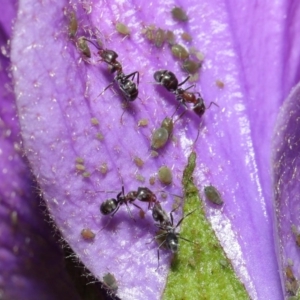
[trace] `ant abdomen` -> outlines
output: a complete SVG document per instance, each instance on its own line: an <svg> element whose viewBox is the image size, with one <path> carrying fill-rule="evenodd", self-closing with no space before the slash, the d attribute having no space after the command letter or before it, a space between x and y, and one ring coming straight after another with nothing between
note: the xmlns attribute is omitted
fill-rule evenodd
<svg viewBox="0 0 300 300"><path fill-rule="evenodd" d="M100 212L104 215L108 215L112 213L117 209L118 205L118 204L117 200L112 198L113 199L108 199L101 204L100 207Z"/></svg>

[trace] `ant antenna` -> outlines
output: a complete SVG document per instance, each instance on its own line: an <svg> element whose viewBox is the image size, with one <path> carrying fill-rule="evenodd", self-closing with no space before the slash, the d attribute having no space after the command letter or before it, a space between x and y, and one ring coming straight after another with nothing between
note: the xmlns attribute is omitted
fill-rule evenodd
<svg viewBox="0 0 300 300"><path fill-rule="evenodd" d="M174 125L180 118L181 120L181 118L187 111L187 109L185 109L173 123ZM173 114L172 119L174 115L175 114ZM179 103L179 105L180 105L180 104Z"/></svg>
<svg viewBox="0 0 300 300"><path fill-rule="evenodd" d="M210 102L209 106L205 109L209 109L211 106L213 104L218 107L220 106L218 104L214 102Z"/></svg>
<svg viewBox="0 0 300 300"><path fill-rule="evenodd" d="M190 74L184 81L179 84L178 83L178 87L182 85L187 81L189 80L190 76ZM194 86L193 84L191 87ZM189 86L188 90L190 88Z"/></svg>
<svg viewBox="0 0 300 300"><path fill-rule="evenodd" d="M90 43L98 50L103 50L98 46L100 45L98 45L91 40L85 37L83 37L84 40L89 42Z"/></svg>
<svg viewBox="0 0 300 300"><path fill-rule="evenodd" d="M193 149L200 135L200 130L202 126L203 122L202 120L200 124L201 125L199 125L196 138L191 147Z"/></svg>

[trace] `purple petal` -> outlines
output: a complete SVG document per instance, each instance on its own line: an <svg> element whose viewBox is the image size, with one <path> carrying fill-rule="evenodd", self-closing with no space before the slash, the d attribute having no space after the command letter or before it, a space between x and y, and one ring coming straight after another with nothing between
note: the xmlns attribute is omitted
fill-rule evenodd
<svg viewBox="0 0 300 300"><path fill-rule="evenodd" d="M22 156L22 148L14 98L12 91L11 81L6 72L9 68L9 59L0 54L1 69L0 74L0 100L1 104L0 113L0 168L1 172L0 191L0 299L11 299L78 299L77 294L64 268L64 263L62 251L54 241L51 228L46 222L40 205L40 201L28 166ZM11 21L14 15L9 3L2 12L0 26L0 46L3 52L6 46L6 38L10 35Z"/></svg>
<svg viewBox="0 0 300 300"><path fill-rule="evenodd" d="M109 7L99 4L91 5L92 12L85 16L79 3L74 6L79 17L80 32L87 34L94 24L99 28L105 47L117 51L126 73L140 71L140 97L124 113L120 96L109 89L98 98L99 93L111 82L104 63L98 65L96 57L92 60L95 65L89 65L79 61L80 56L74 45L68 38L67 19L63 14L64 8L49 1L34 5L28 0L21 4L19 17L16 26L13 53L14 75L23 135L26 151L43 192L49 209L65 238L88 268L100 279L109 270L118 280L121 298L134 298L157 299L162 291L167 273L168 253L164 252L160 262L163 267L156 273L156 246L152 243L145 245L153 236L155 229L148 214L142 221L134 210L135 223L122 206L109 227L100 231L109 219L100 216L99 204L111 196L105 193L93 194L84 191L116 191L113 198L121 189L123 179L126 191L135 190L139 185L148 185L148 180L164 164L173 169L173 183L167 190L174 194L180 194L183 168L197 133L199 119L189 113L176 123L175 135L178 143L169 143L156 159L151 158L149 149L151 130L158 127L163 118L174 114L175 100L160 87L152 86L154 70L168 68L184 80L179 63L175 62L167 46L158 50L146 40L141 33L143 26L152 24L180 33L182 28L193 36L193 45L205 54L200 89L206 102L215 101L221 108L211 107L204 116L199 139L195 147L200 162L194 177L200 188L211 183L218 187L226 204L222 212L207 207L209 217L224 248L253 299L281 299L282 295L275 256L271 218L271 186L264 163L265 153L270 153L271 130L280 101L278 79L273 75L281 71L285 56L276 57L276 52L284 53L281 33L286 19L280 18L278 26L273 26L286 11L285 6L246 7L246 13L232 1L226 5L223 1L190 1L184 6L190 19L184 26L169 17L173 4L159 3L155 10L151 2L136 6L133 2L111 3ZM246 19L252 28L270 10L273 14L260 23L264 30L257 29L255 42L241 30ZM131 36L124 40L115 33L113 22L121 21L131 28ZM94 241L89 243L81 238L80 233L85 227L97 232ZM84 169L92 175L86 179L76 168L77 157L84 158ZM149 126L141 129L137 125L141 118L149 118ZM268 38L275 42L273 49L267 42L266 49L259 46ZM214 82L220 78L225 84L224 90L219 90ZM142 158L144 167L134 165L134 157ZM98 171L104 163L108 165L108 174L103 174ZM172 205L171 196L163 205L170 212ZM253 125L261 125L267 119L265 133ZM267 71L272 74L271 78L257 77ZM136 179L141 174L147 181L143 184ZM161 190L160 184L156 183L151 189ZM295 75L289 74L289 84L293 82ZM104 141L97 140L100 134L104 136ZM93 58L98 56L94 48Z"/></svg>
<svg viewBox="0 0 300 300"><path fill-rule="evenodd" d="M275 130L274 143L274 155L273 159L274 169L275 203L277 223L278 243L278 258L281 271L282 283L286 295L295 295L299 286L300 268L299 252L300 250L300 237L299 232L300 228L299 215L300 204L299 203L299 162L299 131L300 125L299 121L300 105L300 83L291 91L291 93L284 103L278 118ZM288 269L294 273L294 280L290 277Z"/></svg>

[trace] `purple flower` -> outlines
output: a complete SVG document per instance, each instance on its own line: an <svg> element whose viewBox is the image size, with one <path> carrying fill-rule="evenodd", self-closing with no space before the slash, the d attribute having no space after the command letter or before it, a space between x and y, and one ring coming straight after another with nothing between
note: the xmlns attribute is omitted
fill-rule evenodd
<svg viewBox="0 0 300 300"><path fill-rule="evenodd" d="M112 219L99 213L99 206L106 199L114 197L120 192L124 183L125 192L134 191L140 186L149 186L158 196L161 189L168 191L167 200L159 199L166 211L172 211L174 194L185 196L179 202L187 213L200 204L192 180L204 201L205 212L227 256L252 299L280 299L287 294L285 283L297 285L298 271L297 245L289 239L288 250L279 252L279 275L274 236L272 168L275 164L276 203L286 198L287 205L276 210L280 228L278 237L280 249L287 247L282 232L294 238L300 225L296 215L291 222L282 217L294 209L293 198L285 196L289 189L282 191L282 177L289 165L271 161L272 145L271 140L279 107L299 78L296 28L299 23L299 5L296 1L279 3L261 2L257 5L232 1L190 1L183 5L179 3L89 2L55 3L48 1L38 3L27 0L19 4L19 12L14 28L11 59L15 93L25 152L54 222L77 256L99 281L108 272L117 277L118 295L123 299L159 299L166 283L171 255L162 248L160 252L160 266L157 271L157 245L153 240L156 229L149 211L142 220L137 209L130 204L131 217L123 204ZM212 299L222 294L229 299L246 297L240 285L238 290L226 281L232 276L222 257L219 245L203 216L202 204L200 208L182 222L182 237L192 240L196 243L180 242L181 252L172 267L166 290L169 296L173 292L179 297L187 297L193 294ZM167 43L157 49L161 36L156 36L157 28L173 31L178 42L193 50L197 57L203 54L204 58L197 85L188 91L200 91L207 106L214 101L219 107L211 106L201 119L192 112L187 112L176 122L172 139L154 158L150 148L151 133L166 116L172 116L176 108L176 98L161 86L153 84L153 73L162 68L175 73L181 83L186 77L181 68L182 63L174 58ZM91 44L92 58L83 58L77 38L81 35L87 36L96 44L101 40L104 48L112 49L117 52L125 74L140 71L139 97L125 109L117 85L101 93L113 79L104 61L100 63L97 48ZM225 203L223 209L216 209L203 198L203 188L210 184L217 187ZM157 180L158 169L165 165L172 169L173 183L165 187ZM275 151L279 148L279 157L283 157L290 142L280 135L275 138ZM173 19L170 12L177 5L187 12L188 21L182 22ZM68 25L73 11L78 17L78 32L71 40ZM183 173L193 149L197 156L194 174ZM120 22L126 24L130 30L130 35L123 39L114 27ZM95 232L93 240L85 240L81 233L84 228ZM154 43L147 39L145 31L155 25ZM288 261L294 273L294 279L284 277ZM297 142L297 131L291 126L286 129ZM192 42L182 41L181 36L186 31L192 38ZM137 126L141 119L148 119L148 125L144 127ZM284 113L279 122L284 125L290 114ZM297 103L299 96L291 96L291 103ZM296 190L297 175L290 185ZM175 211L175 223L180 217L180 211ZM146 212L148 204L138 203ZM156 178L155 183L150 187L151 178ZM199 137L194 144L200 127ZM297 292L289 290L290 295Z"/></svg>

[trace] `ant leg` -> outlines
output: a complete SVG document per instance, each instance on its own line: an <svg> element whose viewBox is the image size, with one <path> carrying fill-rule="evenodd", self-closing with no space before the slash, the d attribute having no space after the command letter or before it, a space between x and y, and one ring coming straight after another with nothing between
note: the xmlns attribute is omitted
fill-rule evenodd
<svg viewBox="0 0 300 300"><path fill-rule="evenodd" d="M183 90L186 91L190 89L190 88L195 87L195 84L194 84L189 87ZM200 95L197 91L195 94L199 94Z"/></svg>
<svg viewBox="0 0 300 300"><path fill-rule="evenodd" d="M136 204L132 202L131 203L131 204L138 208L138 210L139 208L141 212L144 213L145 213L141 207Z"/></svg>
<svg viewBox="0 0 300 300"><path fill-rule="evenodd" d="M115 210L112 214L110 218L111 218L116 214L120 207L120 202L118 202L117 208Z"/></svg>
<svg viewBox="0 0 300 300"><path fill-rule="evenodd" d="M178 209L180 205L179 205L173 209L172 210L170 213L171 226L172 225L173 226L174 219L173 218L173 212ZM176 225L175 229L177 227Z"/></svg>
<svg viewBox="0 0 300 300"><path fill-rule="evenodd" d="M100 95L104 94L104 92L114 84L114 81L112 82L96 97L102 96Z"/></svg>
<svg viewBox="0 0 300 300"><path fill-rule="evenodd" d="M137 73L137 84L139 84L139 73L140 72L136 71L130 74L125 76L125 79L127 79L131 77L132 77L132 79L133 81L135 76Z"/></svg>
<svg viewBox="0 0 300 300"><path fill-rule="evenodd" d="M155 271L157 271L159 267L159 257L160 259L159 251L159 247L157 250L157 254L158 262L157 267Z"/></svg>
<svg viewBox="0 0 300 300"><path fill-rule="evenodd" d="M178 235L178 239L179 238L185 241L192 243L196 245L200 245L197 243L182 237Z"/></svg>
<svg viewBox="0 0 300 300"><path fill-rule="evenodd" d="M172 215L173 209L170 213L171 226L172 225L173 226L174 219L173 218L173 213Z"/></svg>
<svg viewBox="0 0 300 300"><path fill-rule="evenodd" d="M184 81L177 85L179 86L183 85L187 80L188 82L189 77L190 78L190 74Z"/></svg>
<svg viewBox="0 0 300 300"><path fill-rule="evenodd" d="M130 218L134 220L135 223L136 221L133 216L129 207L127 203L125 203L128 213L129 211Z"/></svg>
<svg viewBox="0 0 300 300"><path fill-rule="evenodd" d="M173 125L180 119L181 119L181 117L189 110L185 109L174 122Z"/></svg>
<svg viewBox="0 0 300 300"><path fill-rule="evenodd" d="M209 109L210 108L212 104L213 104L218 107L220 106L214 102L210 102L209 106L206 108Z"/></svg>
<svg viewBox="0 0 300 300"><path fill-rule="evenodd" d="M123 116L125 112L125 109L124 109L122 114L120 118L120 124L124 125L123 124Z"/></svg>
<svg viewBox="0 0 300 300"><path fill-rule="evenodd" d="M172 115L171 118L172 120L175 114L179 108L181 104L182 103L179 103L176 108L176 109Z"/></svg>
<svg viewBox="0 0 300 300"><path fill-rule="evenodd" d="M200 130L203 122L201 122L198 128L198 130L196 138L194 142L193 143L192 147L193 149L200 135Z"/></svg>
<svg viewBox="0 0 300 300"><path fill-rule="evenodd" d="M97 50L101 50L101 47L100 49L99 45L96 44L91 40L85 37L82 38L86 41L87 41L93 45Z"/></svg>

